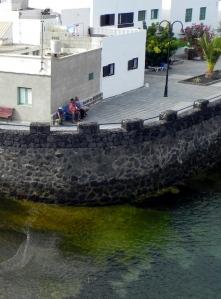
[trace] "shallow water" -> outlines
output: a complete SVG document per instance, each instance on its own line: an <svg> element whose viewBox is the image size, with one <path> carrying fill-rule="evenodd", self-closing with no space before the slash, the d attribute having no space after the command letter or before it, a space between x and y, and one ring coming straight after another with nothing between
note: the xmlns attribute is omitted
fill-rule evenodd
<svg viewBox="0 0 221 299"><path fill-rule="evenodd" d="M129 206L121 206L97 208L80 208L49 206L21 201L23 202L0 200L0 298L9 299L63 298L67 299L78 298L82 299L99 298L136 298L140 299L171 298L220 298L221 284L221 193L218 186L211 187L185 196L181 196L171 204L160 205L150 208L140 208Z"/></svg>

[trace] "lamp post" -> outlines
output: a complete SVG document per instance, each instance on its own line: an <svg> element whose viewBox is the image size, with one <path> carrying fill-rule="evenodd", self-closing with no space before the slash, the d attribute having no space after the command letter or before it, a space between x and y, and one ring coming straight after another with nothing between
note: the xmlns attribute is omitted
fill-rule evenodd
<svg viewBox="0 0 221 299"><path fill-rule="evenodd" d="M168 35L169 41L167 49L167 61L166 76L166 80L164 92L164 97L168 97L168 81L169 71L170 53L170 43L173 36L173 27L175 23L177 23L181 24L181 30L179 35L185 35L183 27L183 23L182 22L177 20L171 23L170 21L166 20L162 20L159 24L159 26L157 34L160 34L160 28L162 23L167 23L168 27Z"/></svg>
<svg viewBox="0 0 221 299"><path fill-rule="evenodd" d="M41 67L40 71L43 71L44 69L44 11L42 11L41 14L41 39L40 43L41 47L40 53L41 51Z"/></svg>

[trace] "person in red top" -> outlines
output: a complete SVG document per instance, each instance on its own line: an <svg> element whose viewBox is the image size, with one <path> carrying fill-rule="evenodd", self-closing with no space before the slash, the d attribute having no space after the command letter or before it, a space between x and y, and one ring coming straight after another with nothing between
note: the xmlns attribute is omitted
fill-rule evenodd
<svg viewBox="0 0 221 299"><path fill-rule="evenodd" d="M74 99L71 99L68 106L69 111L72 115L72 119L73 123L78 122L80 119L80 111L78 107L76 105Z"/></svg>

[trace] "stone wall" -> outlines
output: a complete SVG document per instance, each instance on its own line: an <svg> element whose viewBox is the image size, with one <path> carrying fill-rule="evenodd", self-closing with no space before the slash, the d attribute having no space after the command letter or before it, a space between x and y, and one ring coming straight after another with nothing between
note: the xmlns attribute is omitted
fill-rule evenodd
<svg viewBox="0 0 221 299"><path fill-rule="evenodd" d="M83 123L79 125L77 132L51 131L48 124L32 123L29 131L18 131L0 130L0 193L25 198L53 203L78 204L108 204L135 201L145 196L150 192L176 184L199 169L209 167L221 160L220 142L221 124L221 99L210 103L206 100L197 101L192 109L178 114L174 111L167 111L161 114L158 121L146 124L138 119L122 121L121 128L109 130L101 130L97 123Z"/></svg>

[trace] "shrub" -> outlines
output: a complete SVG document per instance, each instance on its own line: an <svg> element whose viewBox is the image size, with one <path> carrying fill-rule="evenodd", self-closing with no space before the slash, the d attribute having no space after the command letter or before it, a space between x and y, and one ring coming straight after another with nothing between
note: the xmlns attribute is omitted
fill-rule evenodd
<svg viewBox="0 0 221 299"><path fill-rule="evenodd" d="M146 53L146 65L157 66L158 66L163 63L167 63L167 55L168 47L170 47L170 51L169 55L172 56L177 49L182 46L184 46L184 42L172 36L172 38L169 38L168 26L166 27L160 27L160 36L156 35L159 25L157 24L152 24L152 25L148 27L147 32Z"/></svg>
<svg viewBox="0 0 221 299"><path fill-rule="evenodd" d="M193 24L192 26L188 27L185 28L185 35L184 39L189 47L193 48L198 56L203 57L203 52L201 47L197 40L202 37L203 37L204 34L207 34L209 40L210 40L214 37L214 33L211 29L210 26L205 25L201 23L202 24Z"/></svg>

